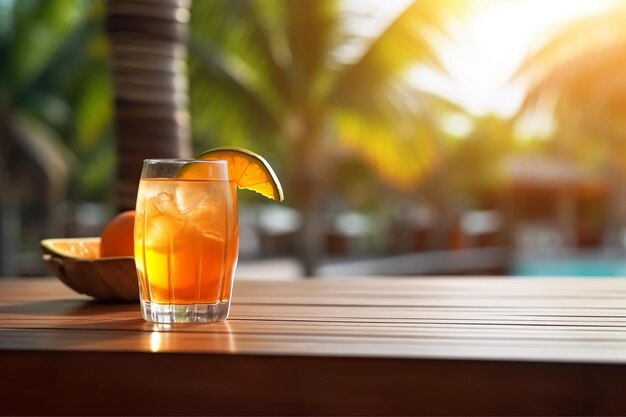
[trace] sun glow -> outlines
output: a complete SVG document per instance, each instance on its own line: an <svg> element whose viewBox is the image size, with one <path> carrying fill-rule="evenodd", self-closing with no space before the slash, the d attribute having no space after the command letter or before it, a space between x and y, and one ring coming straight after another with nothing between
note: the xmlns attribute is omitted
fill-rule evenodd
<svg viewBox="0 0 626 417"><path fill-rule="evenodd" d="M416 68L412 74L417 85L424 89L441 95L459 104L471 114L478 116L495 113L508 118L517 111L524 95L525 86L519 82L511 82L511 78L527 54L539 45L564 24L577 18L600 12L618 3L618 0L471 0L468 15L450 24L451 39L442 42L438 47L443 63L450 76L445 76L423 67Z"/></svg>

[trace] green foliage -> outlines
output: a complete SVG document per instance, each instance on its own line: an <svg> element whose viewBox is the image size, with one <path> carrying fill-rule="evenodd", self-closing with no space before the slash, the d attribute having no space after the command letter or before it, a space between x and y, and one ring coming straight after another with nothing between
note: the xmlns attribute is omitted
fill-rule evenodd
<svg viewBox="0 0 626 417"><path fill-rule="evenodd" d="M112 161L103 143L110 142L111 124L111 86L102 23L104 9L102 0L13 0L0 3L0 21L5 23L0 31L0 120L6 125L13 125L15 134L6 138L14 144L8 147L5 163L11 160L11 166L19 166L33 162L47 179L52 192L58 199L70 180L72 198L81 199L88 195L103 200L107 198L105 194L95 195L93 190L103 190L103 181L111 180ZM85 164L95 159L103 162L96 164L98 173L94 174L94 167ZM20 175L19 170L13 169L13 177Z"/></svg>
<svg viewBox="0 0 626 417"><path fill-rule="evenodd" d="M443 24L465 2L425 0L412 2L385 25L367 33L359 32L357 24L351 23L356 9L347 10L343 2L329 0L307 1L288 1L217 0L208 2L196 1L192 9L190 59L191 111L195 144L206 148L226 143L272 151L282 160L311 159L300 164L295 163L284 176L293 177L300 171L327 171L343 155L355 156L367 162L383 180L400 189L413 189L437 160L436 142L438 133L431 110L436 99L415 89L406 78L407 69L419 62L439 66L431 41L433 34L443 34ZM368 15L360 17L370 24L379 17Z"/></svg>
<svg viewBox="0 0 626 417"><path fill-rule="evenodd" d="M98 143L96 147L91 151L85 153L85 159L83 162L80 176L76 177L78 192L80 200L97 201L107 201L112 192L111 187L115 180L113 168L116 156L113 141L107 140Z"/></svg>
<svg viewBox="0 0 626 417"><path fill-rule="evenodd" d="M452 188L462 194L467 199L475 199L503 185L503 165L506 158L522 150L520 144L516 139L513 121L500 118L494 115L489 115L474 120L474 128L466 138L456 140L450 151L449 163Z"/></svg>
<svg viewBox="0 0 626 417"><path fill-rule="evenodd" d="M96 146L102 141L103 135L109 128L112 118L112 112L111 103L113 99L109 71L102 65L95 65L94 68L89 68L86 73L77 91L76 104L76 137L79 141L77 148L86 153L93 151Z"/></svg>
<svg viewBox="0 0 626 417"><path fill-rule="evenodd" d="M12 43L8 57L8 81L17 94L34 83L36 79L48 68L48 64L52 61L64 42L79 25L84 22L86 15L85 11L89 3L83 0L62 0L40 1L27 0L14 2L14 27L12 33Z"/></svg>

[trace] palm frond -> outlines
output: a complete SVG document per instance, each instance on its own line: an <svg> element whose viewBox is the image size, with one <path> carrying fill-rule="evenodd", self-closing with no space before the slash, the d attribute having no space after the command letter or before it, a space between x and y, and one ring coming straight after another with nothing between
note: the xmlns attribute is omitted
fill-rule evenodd
<svg viewBox="0 0 626 417"><path fill-rule="evenodd" d="M78 164L78 160L70 150L66 147L61 138L58 137L54 131L34 118L23 115L19 115L12 120L12 128L15 133L16 145L23 150L24 154L31 158L45 173L53 192L58 192L63 189L69 178L72 171Z"/></svg>
<svg viewBox="0 0 626 417"><path fill-rule="evenodd" d="M236 73L229 68L227 63L204 43L201 48L196 48L193 41L190 45L190 51L196 58L189 64L189 72L193 87L190 91L191 112L195 137L209 136L219 144L236 143L242 145L246 144L249 140L270 130L278 130L280 122L262 95L257 94L244 79L239 78Z"/></svg>
<svg viewBox="0 0 626 417"><path fill-rule="evenodd" d="M362 55L351 64L342 69L338 76L330 93L333 101L354 97L355 92L361 91L361 97L367 91L372 91L378 88L385 88L387 82L394 78L405 75L405 71L417 63L426 64L442 69L436 52L433 45L435 35L443 36L445 33L444 24L453 11L457 10L464 2L449 0L438 1L434 0L417 0L412 3L380 34L363 51Z"/></svg>
<svg viewBox="0 0 626 417"><path fill-rule="evenodd" d="M626 18L626 4L622 3L604 12L574 21L558 32L541 47L527 58L513 77L517 79L524 79L530 85L520 111L520 115L539 107L545 102L554 102L557 108L568 108L571 113L574 108L584 109L588 116L596 110L605 111L608 104L623 96L624 92L619 81L626 65L626 34L623 23ZM584 114L577 110L575 114Z"/></svg>
<svg viewBox="0 0 626 417"><path fill-rule="evenodd" d="M6 74L9 78L14 90L19 94L20 90L34 81L42 72L51 58L56 54L66 39L80 23L86 19L87 15L86 11L90 4L87 0L50 0L43 2L16 2L14 11L15 25L12 44L7 63L8 69Z"/></svg>
<svg viewBox="0 0 626 417"><path fill-rule="evenodd" d="M613 74L622 74L623 68L626 68L626 36L625 39L613 43L584 50L564 61L547 68L531 82L526 97L522 106L522 111L534 107L546 95L559 95L562 100L572 100L582 104L589 100L608 80L614 78Z"/></svg>
<svg viewBox="0 0 626 417"><path fill-rule="evenodd" d="M531 78L535 75L540 75L556 65L562 64L573 59L580 54L600 46L612 44L624 40L623 23L626 19L626 3L620 4L616 7L600 13L578 19L570 23L556 33L539 48L528 56L512 78Z"/></svg>
<svg viewBox="0 0 626 417"><path fill-rule="evenodd" d="M278 24L274 5L277 1L255 2L248 0L231 1L218 0L209 2L195 2L192 11L191 53L190 58L192 63L195 59L195 53L205 49L203 64L209 64L207 58L217 58L223 73L230 73L229 77L238 79L240 83L245 84L247 89L258 96L258 100L263 101L270 111L277 113L283 110L285 97L289 95L289 86L281 56L280 42L275 29ZM202 82L202 79L192 79L191 82Z"/></svg>
<svg viewBox="0 0 626 417"><path fill-rule="evenodd" d="M345 150L353 150L370 162L385 179L399 188L414 186L436 162L435 136L433 107L447 107L431 95L417 90L406 78L407 69L418 63L439 64L432 36L443 36L446 20L466 2L457 0L415 0L379 30L365 37L362 33L347 33L341 2L334 0L295 0L235 1L217 0L209 2L195 2L193 11L190 67L192 116L196 136L212 136L212 140L242 143L260 138L282 139L282 147L288 148L303 140L325 145L334 140ZM351 62L336 60L342 45L353 45L359 42L362 47Z"/></svg>
<svg viewBox="0 0 626 417"><path fill-rule="evenodd" d="M338 2L333 0L311 1L297 1L283 0L286 16L286 34L292 58L291 62L287 67L292 95L291 105L298 106L303 102L319 102L321 96L326 74L328 70L327 66L328 54L339 26Z"/></svg>
<svg viewBox="0 0 626 417"><path fill-rule="evenodd" d="M339 148L357 155L370 164L378 174L381 179L392 187L402 191L411 191L439 161L437 146L436 130L426 123L413 120L413 127L406 130L400 134L396 129L390 129L388 125L382 124L377 120L364 118L360 112L355 112L348 108L334 111L333 116Z"/></svg>

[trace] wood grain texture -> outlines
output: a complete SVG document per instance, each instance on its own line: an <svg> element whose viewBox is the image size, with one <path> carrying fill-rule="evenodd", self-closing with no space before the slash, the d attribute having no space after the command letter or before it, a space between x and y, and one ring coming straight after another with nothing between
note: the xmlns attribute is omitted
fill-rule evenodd
<svg viewBox="0 0 626 417"><path fill-rule="evenodd" d="M67 414L340 415L626 415L626 281L610 279L498 279L486 278L359 278L289 282L237 282L231 317L223 323L191 325L155 325L142 321L138 305L99 303L71 291L54 279L0 279L0 414Z"/></svg>

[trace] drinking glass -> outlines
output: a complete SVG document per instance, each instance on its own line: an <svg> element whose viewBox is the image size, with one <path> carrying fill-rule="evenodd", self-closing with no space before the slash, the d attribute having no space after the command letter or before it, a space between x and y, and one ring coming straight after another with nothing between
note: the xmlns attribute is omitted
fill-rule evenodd
<svg viewBox="0 0 626 417"><path fill-rule="evenodd" d="M237 197L235 184L229 180L227 161L208 161L169 159L146 159L143 164L137 199L134 234L135 246L135 261L137 270L142 314L145 320L158 323L211 322L225 320L229 314L233 278L238 256L239 236Z"/></svg>

